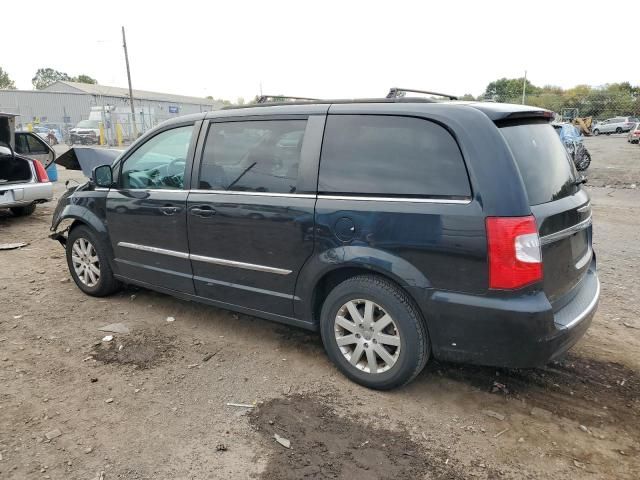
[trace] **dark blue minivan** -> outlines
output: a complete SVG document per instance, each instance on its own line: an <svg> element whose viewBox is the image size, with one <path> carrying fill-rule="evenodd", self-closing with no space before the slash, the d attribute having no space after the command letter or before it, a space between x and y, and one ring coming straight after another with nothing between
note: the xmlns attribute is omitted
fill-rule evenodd
<svg viewBox="0 0 640 480"><path fill-rule="evenodd" d="M523 367L542 365L566 351L585 333L595 312L600 292L592 243L590 199L551 123L552 112L531 107L490 103L440 102L406 97L393 99L302 102L229 109L173 119L146 133L112 164L95 168L90 182L68 190L60 200L53 217L53 236L66 246L69 270L79 288L90 295L105 296L127 283L320 332L327 352L338 368L351 379L371 388L390 389L411 381L431 358L498 366Z"/></svg>

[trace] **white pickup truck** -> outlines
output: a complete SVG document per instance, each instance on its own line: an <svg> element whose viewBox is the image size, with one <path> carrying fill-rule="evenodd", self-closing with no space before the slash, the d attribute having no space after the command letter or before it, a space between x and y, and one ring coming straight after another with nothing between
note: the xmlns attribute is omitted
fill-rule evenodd
<svg viewBox="0 0 640 480"><path fill-rule="evenodd" d="M9 209L16 216L30 215L34 212L37 204L51 200L53 196L53 187L44 168L55 160L56 155L52 148L37 135L31 132L15 132L15 115L0 112L0 209Z"/></svg>

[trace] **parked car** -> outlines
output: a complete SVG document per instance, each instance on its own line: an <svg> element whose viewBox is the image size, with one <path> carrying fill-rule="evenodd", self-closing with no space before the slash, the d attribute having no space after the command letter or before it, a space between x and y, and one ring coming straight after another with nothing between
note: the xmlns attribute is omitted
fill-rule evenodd
<svg viewBox="0 0 640 480"><path fill-rule="evenodd" d="M99 143L100 136L99 121L97 120L82 120L73 128L69 130L69 141L71 145L76 144L95 144Z"/></svg>
<svg viewBox="0 0 640 480"><path fill-rule="evenodd" d="M588 330L600 293L592 242L590 199L550 122L553 112L531 107L493 103L445 103L407 97L369 101L312 102L229 109L171 119L143 136L110 165L96 166L88 183L68 190L60 199L53 216L51 236L65 245L69 271L79 289L92 296L107 296L126 283L320 332L328 356L347 377L370 388L391 389L411 381L431 358L507 367L530 367L546 364L570 348Z"/></svg>
<svg viewBox="0 0 640 480"><path fill-rule="evenodd" d="M53 188L45 169L45 165L55 160L55 152L36 133L26 132L15 132L15 115L0 113L0 209L9 209L15 216L23 216L32 214L35 210L37 204L51 200L53 195Z"/></svg>
<svg viewBox="0 0 640 480"><path fill-rule="evenodd" d="M640 139L640 123L636 123L632 129L629 132L627 136L627 141L630 143L638 143Z"/></svg>
<svg viewBox="0 0 640 480"><path fill-rule="evenodd" d="M602 133L607 134L616 133L618 134L630 131L639 120L635 117L616 117L614 118L608 119L597 123L593 128L593 134L598 135Z"/></svg>

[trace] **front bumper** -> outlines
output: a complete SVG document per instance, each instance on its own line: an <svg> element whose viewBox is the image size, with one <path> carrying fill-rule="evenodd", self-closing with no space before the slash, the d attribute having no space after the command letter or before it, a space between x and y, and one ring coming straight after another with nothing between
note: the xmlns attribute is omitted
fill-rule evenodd
<svg viewBox="0 0 640 480"><path fill-rule="evenodd" d="M600 288L594 260L590 268L580 283L571 293L572 297L563 307L555 311L543 292L516 297L482 297L451 293L435 293L432 299L432 316L427 315L435 358L443 360L513 368L527 368L545 365L570 349L584 334L589 327L598 305Z"/></svg>

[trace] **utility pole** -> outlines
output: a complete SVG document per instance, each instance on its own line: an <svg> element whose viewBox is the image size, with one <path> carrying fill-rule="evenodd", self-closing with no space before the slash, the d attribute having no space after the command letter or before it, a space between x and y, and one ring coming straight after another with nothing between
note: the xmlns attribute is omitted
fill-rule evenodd
<svg viewBox="0 0 640 480"><path fill-rule="evenodd" d="M135 116L134 98L133 95L131 79L127 47L126 42L125 29L122 25L122 31L123 45L125 57L126 67L128 80L128 84L130 99L130 103L131 109L134 140L138 137L138 133Z"/></svg>
<svg viewBox="0 0 640 480"><path fill-rule="evenodd" d="M527 71L525 70L523 83L522 102L523 106L525 103L526 88L527 76Z"/></svg>

